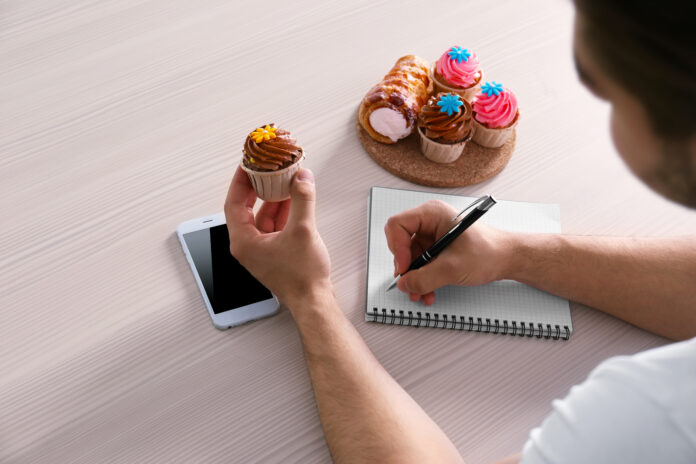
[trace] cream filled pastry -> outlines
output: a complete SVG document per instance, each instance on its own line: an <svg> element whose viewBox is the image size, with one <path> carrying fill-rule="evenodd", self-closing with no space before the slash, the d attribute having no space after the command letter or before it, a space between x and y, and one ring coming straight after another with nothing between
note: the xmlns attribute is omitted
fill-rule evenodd
<svg viewBox="0 0 696 464"><path fill-rule="evenodd" d="M380 142L391 144L410 135L414 130L418 113L427 99L430 83L428 67L428 63L423 59L413 55L407 55L399 59L383 80L367 92L361 103L358 114L358 118L361 125L371 137Z"/></svg>
<svg viewBox="0 0 696 464"><path fill-rule="evenodd" d="M401 112L388 108L378 108L369 115L369 125L377 132L395 142L409 135L412 131L406 119Z"/></svg>

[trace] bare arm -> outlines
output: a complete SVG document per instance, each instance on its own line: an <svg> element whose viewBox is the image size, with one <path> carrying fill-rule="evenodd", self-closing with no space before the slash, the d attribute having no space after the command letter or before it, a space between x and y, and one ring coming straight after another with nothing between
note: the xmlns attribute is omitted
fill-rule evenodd
<svg viewBox="0 0 696 464"><path fill-rule="evenodd" d="M510 233L478 223L463 234L429 265L403 275L398 288L411 294L411 298L431 305L435 299L434 290L445 285L478 285L501 279L513 279L569 299L594 307L642 328L672 339L686 339L696 335L696 237L656 238L645 239L612 237L596 237ZM388 244L395 256L397 271L404 272L413 257L431 244L450 227L455 209L441 202L429 202L390 218L385 228Z"/></svg>
<svg viewBox="0 0 696 464"><path fill-rule="evenodd" d="M596 308L639 327L673 339L686 339L696 335L696 237L642 239L634 238L572 236L556 235L529 235L517 234L514 239L514 250L505 278L510 278Z"/></svg>
<svg viewBox="0 0 696 464"><path fill-rule="evenodd" d="M456 448L438 426L386 371L375 358L353 326L344 316L331 294L324 292L315 297L308 297L290 308L299 328L315 396L325 435L335 462L402 463L459 463L463 461Z"/></svg>
<svg viewBox="0 0 696 464"><path fill-rule="evenodd" d="M291 187L291 199L281 203L264 203L255 215L253 209L256 196L245 173L238 168L230 188L225 206L225 211L230 238L230 251L247 269L289 307L299 329L320 416L328 445L336 463L461 463L462 459L457 450L444 433L382 367L337 305L332 292L329 255L316 229L314 217L314 187L311 172L303 169L298 173Z"/></svg>

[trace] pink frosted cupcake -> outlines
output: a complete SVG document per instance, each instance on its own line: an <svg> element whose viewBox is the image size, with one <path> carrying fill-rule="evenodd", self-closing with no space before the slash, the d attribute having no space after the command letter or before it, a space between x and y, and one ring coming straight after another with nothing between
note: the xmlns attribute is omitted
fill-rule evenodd
<svg viewBox="0 0 696 464"><path fill-rule="evenodd" d="M476 53L470 51L457 46L453 46L443 54L433 66L431 71L434 88L434 93L444 92L457 94L467 101L471 101L476 94L483 79L483 71L480 66Z"/></svg>
<svg viewBox="0 0 696 464"><path fill-rule="evenodd" d="M511 136L519 120L519 111L516 97L508 88L494 81L485 83L472 102L474 125L473 141L482 146L492 148L502 146Z"/></svg>

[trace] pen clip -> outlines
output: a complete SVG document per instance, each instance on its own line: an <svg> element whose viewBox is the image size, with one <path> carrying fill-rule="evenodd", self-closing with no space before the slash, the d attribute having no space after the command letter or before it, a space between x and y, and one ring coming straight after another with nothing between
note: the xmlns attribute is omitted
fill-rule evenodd
<svg viewBox="0 0 696 464"><path fill-rule="evenodd" d="M465 208L452 219L452 222L456 221L458 218L468 210L473 207L481 203L487 199L491 198L490 195L485 195L475 200Z"/></svg>

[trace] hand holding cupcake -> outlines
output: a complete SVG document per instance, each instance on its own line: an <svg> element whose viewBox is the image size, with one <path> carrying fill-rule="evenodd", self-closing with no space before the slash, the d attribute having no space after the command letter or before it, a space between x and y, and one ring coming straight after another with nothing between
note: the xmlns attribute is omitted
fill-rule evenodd
<svg viewBox="0 0 696 464"><path fill-rule="evenodd" d="M472 103L475 130L474 131L473 140L480 145L491 148L500 147L510 138L519 119L519 112L517 98L511 90L499 83L493 81L484 84Z"/></svg>
<svg viewBox="0 0 696 464"><path fill-rule="evenodd" d="M247 136L244 145L241 166L248 176L258 196L265 201L278 202L290 197L290 187L293 177L300 167L300 163L304 158L304 152L290 132L276 127L272 122L256 129Z"/></svg>
<svg viewBox="0 0 696 464"><path fill-rule="evenodd" d="M472 100L479 88L479 84L483 81L483 71L480 65L478 57L473 51L459 46L453 46L441 55L432 70L432 78L435 89L435 93L442 92L446 92L458 94L464 99L468 101Z"/></svg>

